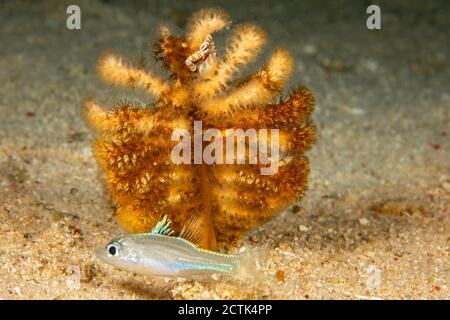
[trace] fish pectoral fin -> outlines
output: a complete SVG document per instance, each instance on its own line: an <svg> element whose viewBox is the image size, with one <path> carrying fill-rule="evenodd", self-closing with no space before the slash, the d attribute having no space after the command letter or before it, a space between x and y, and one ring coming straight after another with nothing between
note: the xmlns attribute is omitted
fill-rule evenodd
<svg viewBox="0 0 450 320"><path fill-rule="evenodd" d="M164 235L169 236L173 234L173 230L171 226L171 220L166 216L168 215L164 215L162 218L149 233L151 234Z"/></svg>

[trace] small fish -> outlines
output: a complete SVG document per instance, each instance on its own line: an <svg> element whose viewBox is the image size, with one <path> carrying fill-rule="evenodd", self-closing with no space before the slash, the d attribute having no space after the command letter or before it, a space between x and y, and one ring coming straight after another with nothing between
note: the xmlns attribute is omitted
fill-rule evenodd
<svg viewBox="0 0 450 320"><path fill-rule="evenodd" d="M195 243L199 238L195 223L186 224L178 237L172 235L171 221L165 215L150 232L125 235L114 239L96 251L97 257L116 268L140 274L155 276L189 278L193 276L217 274L241 274L242 268L248 266L249 259L242 259L244 255L228 255L200 248ZM187 224L192 228L187 229Z"/></svg>

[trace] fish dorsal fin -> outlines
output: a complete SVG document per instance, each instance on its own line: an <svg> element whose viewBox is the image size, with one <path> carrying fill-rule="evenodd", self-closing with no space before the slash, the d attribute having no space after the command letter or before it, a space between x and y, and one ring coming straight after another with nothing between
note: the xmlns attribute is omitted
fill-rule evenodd
<svg viewBox="0 0 450 320"><path fill-rule="evenodd" d="M202 238L201 233L201 219L197 216L191 216L191 217L184 225L179 235L179 237L184 239L192 243L197 246L198 246Z"/></svg>
<svg viewBox="0 0 450 320"><path fill-rule="evenodd" d="M173 231L171 227L171 222L167 215L164 215L162 218L149 233L151 234L160 235L164 235L169 236L173 234Z"/></svg>

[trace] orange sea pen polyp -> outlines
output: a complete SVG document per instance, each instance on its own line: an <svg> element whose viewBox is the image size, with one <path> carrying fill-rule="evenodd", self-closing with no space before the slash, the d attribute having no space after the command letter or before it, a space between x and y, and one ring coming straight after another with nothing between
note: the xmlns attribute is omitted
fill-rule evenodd
<svg viewBox="0 0 450 320"><path fill-rule="evenodd" d="M182 36L172 35L167 28L162 28L160 39L155 44L156 58L161 61L171 76L165 81L142 67L133 67L122 58L111 53L99 58L97 68L100 78L111 85L129 87L147 92L157 100L144 106L124 101L111 111L92 100L85 103L86 120L98 135L93 147L96 159L103 170L107 185L118 206L117 219L123 227L132 232L144 232L150 230L162 216L167 214L172 221L175 232L179 232L189 219L196 216L202 222L200 247L211 249L233 245L254 226L265 221L302 196L306 190L309 167L305 153L315 141L315 129L309 117L314 101L312 93L304 87L294 88L288 97L281 99L279 97L293 69L294 61L286 50L277 48L262 68L240 80L234 79L240 68L255 59L265 42L266 36L258 26L251 24L238 25L233 29L223 52L214 46L214 33L230 25L230 18L222 9L204 9L194 14L189 22L186 34ZM184 129L193 136L194 121L201 121L203 133L212 127L223 132L229 129L256 129L277 129L279 133L279 167L274 175L262 175L261 170L268 164L235 163L174 163L170 155L178 142L171 139L174 130ZM208 145L203 140L202 150Z"/></svg>

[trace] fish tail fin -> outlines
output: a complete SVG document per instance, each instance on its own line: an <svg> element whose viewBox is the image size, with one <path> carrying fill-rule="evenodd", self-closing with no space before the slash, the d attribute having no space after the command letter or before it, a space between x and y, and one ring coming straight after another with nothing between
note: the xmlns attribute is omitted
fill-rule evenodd
<svg viewBox="0 0 450 320"><path fill-rule="evenodd" d="M247 250L237 255L238 265L236 269L234 274L236 279L245 280L253 280L262 274L262 264L264 260L267 256L267 251L263 249L253 249L251 250Z"/></svg>

